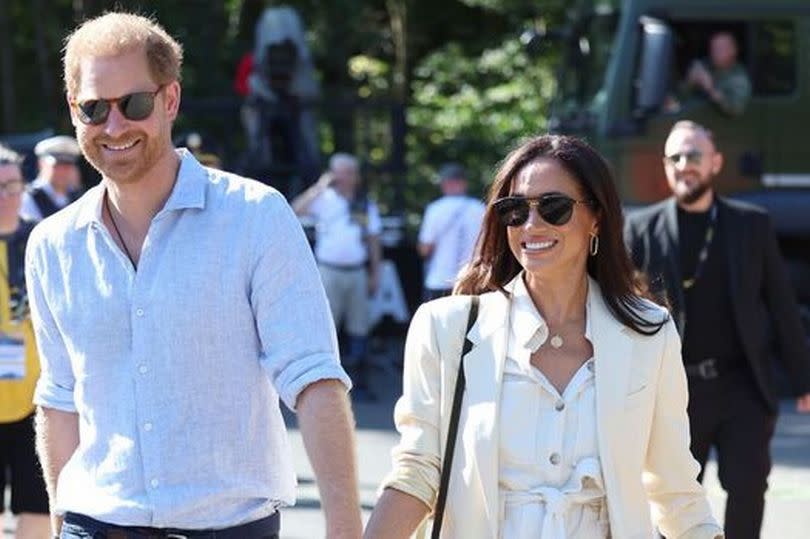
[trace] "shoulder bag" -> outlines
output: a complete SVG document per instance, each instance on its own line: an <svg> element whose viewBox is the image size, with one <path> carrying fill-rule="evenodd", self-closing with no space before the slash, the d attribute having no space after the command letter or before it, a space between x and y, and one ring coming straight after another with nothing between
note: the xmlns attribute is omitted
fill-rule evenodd
<svg viewBox="0 0 810 539"><path fill-rule="evenodd" d="M440 480L440 485L434 512L431 539L439 539L448 490L455 444L457 435L460 410L466 383L463 362L463 358L472 349L472 342L468 339L467 335L477 319L479 300L479 296L472 296L467 325L461 354L456 382L446 444L445 449Z"/></svg>

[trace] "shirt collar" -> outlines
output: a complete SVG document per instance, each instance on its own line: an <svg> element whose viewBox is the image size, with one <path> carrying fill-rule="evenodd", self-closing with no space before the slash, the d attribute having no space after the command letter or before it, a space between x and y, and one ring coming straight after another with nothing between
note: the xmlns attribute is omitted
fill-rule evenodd
<svg viewBox="0 0 810 539"><path fill-rule="evenodd" d="M506 288L512 292L511 327L517 341L531 352L535 352L549 337L549 332L547 324L532 300L524 281L523 271L508 284ZM590 341L591 333L591 309L595 283L589 276L588 281L588 290L586 302L586 320L585 337Z"/></svg>
<svg viewBox="0 0 810 539"><path fill-rule="evenodd" d="M176 182L169 197L163 207L156 216L169 211L192 208L197 208L201 209L205 207L205 196L209 173L188 150L182 148L174 150L181 159ZM76 222L76 228L81 228L93 222L102 223L101 214L103 198L106 188L103 181L88 191L85 197L80 200Z"/></svg>

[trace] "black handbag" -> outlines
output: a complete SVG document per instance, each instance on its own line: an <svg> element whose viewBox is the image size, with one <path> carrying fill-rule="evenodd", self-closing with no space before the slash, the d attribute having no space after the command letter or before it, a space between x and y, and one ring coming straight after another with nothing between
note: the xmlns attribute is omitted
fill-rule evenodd
<svg viewBox="0 0 810 539"><path fill-rule="evenodd" d="M433 517L433 523L431 539L439 539L443 519L443 515L446 502L455 444L457 436L459 416L466 384L466 380L463 365L463 358L472 349L472 343L467 336L477 318L479 303L479 296L472 296L467 325L461 354L456 382L445 450L442 466L439 489Z"/></svg>

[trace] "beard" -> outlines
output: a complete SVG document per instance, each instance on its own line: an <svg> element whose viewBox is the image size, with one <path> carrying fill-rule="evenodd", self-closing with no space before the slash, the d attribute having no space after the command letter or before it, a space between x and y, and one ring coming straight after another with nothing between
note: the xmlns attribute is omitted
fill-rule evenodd
<svg viewBox="0 0 810 539"><path fill-rule="evenodd" d="M83 154L89 163L104 177L118 184L135 183L149 172L162 158L166 150L170 145L170 139L164 135L151 136L140 130L134 130L112 139L104 135L92 137L77 137ZM121 146L137 139L136 145L119 155L103 148L104 143L116 146Z"/></svg>
<svg viewBox="0 0 810 539"><path fill-rule="evenodd" d="M680 179L678 182L674 193L678 202L689 205L694 203L701 199L712 187L711 176L707 176L701 177L691 186Z"/></svg>

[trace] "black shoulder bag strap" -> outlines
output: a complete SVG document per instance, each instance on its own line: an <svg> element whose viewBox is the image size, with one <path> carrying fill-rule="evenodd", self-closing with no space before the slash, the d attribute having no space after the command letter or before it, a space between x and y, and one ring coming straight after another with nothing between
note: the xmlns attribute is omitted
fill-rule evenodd
<svg viewBox="0 0 810 539"><path fill-rule="evenodd" d="M41 188L35 188L30 190L30 194L39 210L43 219L57 212L60 208L55 204L47 193Z"/></svg>
<svg viewBox="0 0 810 539"><path fill-rule="evenodd" d="M467 325L464 337L464 341L459 363L458 373L456 382L445 450L440 481L440 485L434 512L432 531L431 535L432 539L439 539L448 490L455 444L457 435L460 412L466 381L463 365L463 358L472 349L472 343L467 336L477 318L479 303L479 296L472 296Z"/></svg>

